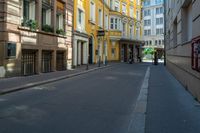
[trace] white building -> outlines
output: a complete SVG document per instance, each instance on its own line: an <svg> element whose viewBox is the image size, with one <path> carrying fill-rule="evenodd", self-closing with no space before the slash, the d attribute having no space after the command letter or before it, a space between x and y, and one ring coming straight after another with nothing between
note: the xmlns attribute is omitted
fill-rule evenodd
<svg viewBox="0 0 200 133"><path fill-rule="evenodd" d="M144 48L150 47L162 49L164 48L164 4L163 0L144 0L143 5L143 23L144 27L143 30L143 34L145 42L145 44Z"/></svg>

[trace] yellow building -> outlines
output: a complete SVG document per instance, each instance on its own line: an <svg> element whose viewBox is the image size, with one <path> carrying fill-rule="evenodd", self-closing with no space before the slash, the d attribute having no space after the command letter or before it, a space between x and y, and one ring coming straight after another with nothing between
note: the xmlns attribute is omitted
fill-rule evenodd
<svg viewBox="0 0 200 133"><path fill-rule="evenodd" d="M141 23L141 0L74 0L74 22L73 57L73 65L75 66L90 63L90 64L99 62L106 63L106 61L120 61L127 62L130 58L137 62L137 57L139 57L139 49L142 42L140 41L141 39L142 32L140 21Z"/></svg>

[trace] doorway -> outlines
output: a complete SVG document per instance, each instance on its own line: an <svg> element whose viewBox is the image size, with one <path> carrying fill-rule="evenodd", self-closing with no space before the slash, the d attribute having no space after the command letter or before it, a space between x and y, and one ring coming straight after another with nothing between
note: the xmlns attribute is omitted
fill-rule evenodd
<svg viewBox="0 0 200 133"><path fill-rule="evenodd" d="M92 35L89 39L89 64L93 64L93 38Z"/></svg>

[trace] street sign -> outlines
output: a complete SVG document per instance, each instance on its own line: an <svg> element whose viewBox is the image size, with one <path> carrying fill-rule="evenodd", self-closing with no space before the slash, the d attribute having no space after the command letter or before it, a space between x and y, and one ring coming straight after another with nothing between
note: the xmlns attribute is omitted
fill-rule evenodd
<svg viewBox="0 0 200 133"><path fill-rule="evenodd" d="M98 30L97 32L97 36L105 36L105 31L103 30Z"/></svg>

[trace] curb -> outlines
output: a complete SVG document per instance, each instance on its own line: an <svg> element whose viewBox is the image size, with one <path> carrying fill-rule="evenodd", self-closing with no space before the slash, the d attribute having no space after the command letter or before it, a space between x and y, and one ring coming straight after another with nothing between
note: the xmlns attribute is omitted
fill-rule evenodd
<svg viewBox="0 0 200 133"><path fill-rule="evenodd" d="M150 72L150 67L148 67L146 71L146 72L143 83L142 84L141 89L136 102L135 107L133 111L133 113L131 117L132 117L129 125L128 133L145 133L145 125L146 113L147 107L148 91L149 84Z"/></svg>
<svg viewBox="0 0 200 133"><path fill-rule="evenodd" d="M66 79L74 77L85 74L92 72L96 70L98 70L113 67L110 65L106 65L108 66L105 66L94 68L80 72L76 73L63 76L55 78L54 78L47 80L37 82L31 83L26 84L21 86L11 88L0 90L0 95L2 95L18 91L23 90L28 88L37 86L50 83L55 82L57 81Z"/></svg>

